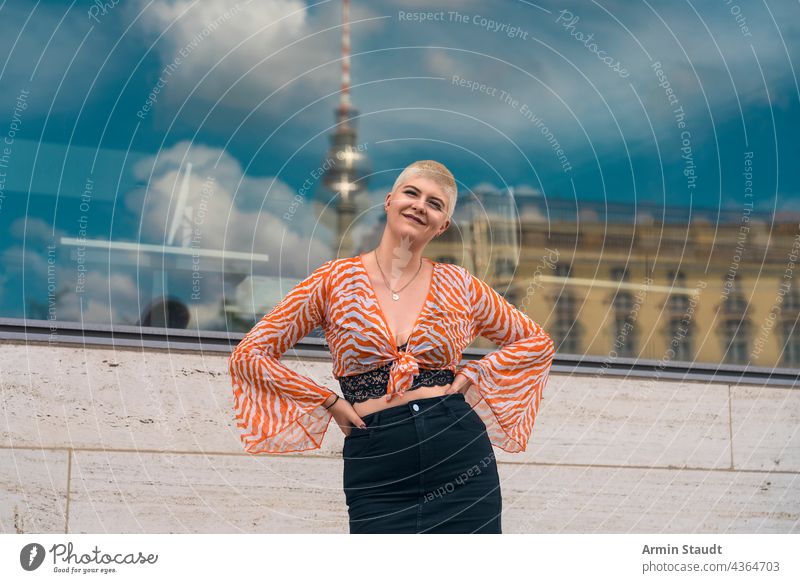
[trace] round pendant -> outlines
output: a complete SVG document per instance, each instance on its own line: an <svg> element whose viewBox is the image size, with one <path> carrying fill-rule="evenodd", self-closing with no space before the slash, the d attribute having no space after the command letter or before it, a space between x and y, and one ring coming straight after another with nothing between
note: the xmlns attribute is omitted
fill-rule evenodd
<svg viewBox="0 0 800 583"><path fill-rule="evenodd" d="M396 301L397 300L399 300L399 295L396 293L392 293L392 299Z"/></svg>

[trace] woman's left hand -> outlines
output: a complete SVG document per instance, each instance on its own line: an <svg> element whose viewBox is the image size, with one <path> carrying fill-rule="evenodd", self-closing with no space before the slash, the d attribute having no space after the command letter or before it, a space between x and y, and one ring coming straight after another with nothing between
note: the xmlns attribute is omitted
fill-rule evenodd
<svg viewBox="0 0 800 583"><path fill-rule="evenodd" d="M457 373L452 384L446 386L448 387L444 394L451 394L459 392L464 393L468 390L472 383L468 378L460 373Z"/></svg>

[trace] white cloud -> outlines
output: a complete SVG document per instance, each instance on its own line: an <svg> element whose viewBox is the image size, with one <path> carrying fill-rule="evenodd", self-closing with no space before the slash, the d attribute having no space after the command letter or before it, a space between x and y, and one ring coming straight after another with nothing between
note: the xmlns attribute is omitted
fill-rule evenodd
<svg viewBox="0 0 800 583"><path fill-rule="evenodd" d="M0 297L4 294L10 279L7 275L17 275L17 283L24 281L29 310L34 304L45 310L50 309L50 300L54 302L52 308L54 317L60 321L127 324L133 324L138 320L137 305L143 300L139 298L134 273L116 272L110 276L97 269L88 269L85 273L85 283L81 295L75 291L78 278L77 263L68 256L68 249L57 244L64 232L56 228L56 239L51 239L52 228L43 221L36 218L19 218L12 223L10 231L20 237L23 226L27 224L25 235L25 246L17 245L4 249L2 253L2 263L5 267L5 274L0 280ZM56 240L52 266L49 262L47 245ZM54 286L48 289L50 283Z"/></svg>
<svg viewBox="0 0 800 583"><path fill-rule="evenodd" d="M232 107L248 112L275 91L268 104L271 111L295 106L299 97L306 101L338 90L341 68L339 63L317 68L324 63L339 58L341 11L339 2L326 3L310 11L302 0L204 0L200 2L185 0L163 0L152 4L147 0L139 0L136 11L148 5L141 18L142 27L153 39L164 33L156 48L164 67L185 53L183 60L171 74L165 92L167 99L175 105L192 93L220 107ZM382 23L378 20L350 26L353 40L380 28ZM376 17L367 6L357 4L351 8L351 22ZM222 98L223 93L235 83L235 89Z"/></svg>
<svg viewBox="0 0 800 583"><path fill-rule="evenodd" d="M190 314L190 320L187 327L191 329L208 330L219 330L226 329L226 320L220 313L220 298L212 301L204 303L193 303L188 306Z"/></svg>
<svg viewBox="0 0 800 583"><path fill-rule="evenodd" d="M38 244L48 244L59 240L65 233L62 229L56 228L54 229L52 225L47 223L43 220L35 217L19 217L12 222L9 228L9 233L13 238L24 239L30 244L34 242Z"/></svg>
<svg viewBox="0 0 800 583"><path fill-rule="evenodd" d="M543 194L540 189L532 187L531 185L525 184L521 184L513 188L515 196L520 197L525 197L533 199L536 198L541 198Z"/></svg>
<svg viewBox="0 0 800 583"><path fill-rule="evenodd" d="M491 192L495 192L499 190L493 183L487 181L483 181L474 185L471 189L472 193L477 193L485 191Z"/></svg>
<svg viewBox="0 0 800 583"><path fill-rule="evenodd" d="M42 246L27 245L24 247L21 245L14 245L4 249L2 253L2 262L5 274L19 274L29 278L46 275L47 265L46 253Z"/></svg>
<svg viewBox="0 0 800 583"><path fill-rule="evenodd" d="M299 208L291 215L290 206L294 191L281 180L271 177L255 178L243 175L240 163L223 150L183 141L151 158L140 161L133 172L137 178L149 184L147 191L139 190L126 194L125 201L127 208L141 216L142 242L161 244L167 240L187 162L192 164L188 206L192 207L194 246L199 248L269 254L271 266L279 267L284 276L305 275L309 265L318 265L332 257L328 239L330 235L316 220L308 205ZM243 205L235 201L241 197L248 199ZM312 231L316 238L308 239ZM283 217L289 211L289 218Z"/></svg>
<svg viewBox="0 0 800 583"><path fill-rule="evenodd" d="M114 273L110 274L95 270L91 270L86 273L85 285L81 294L77 294L73 288L60 298L57 307L58 320L91 323L113 323L119 325L134 325L140 317L138 311L139 307L144 308L145 299L140 296L133 274ZM75 270L69 266L60 266L65 273Z"/></svg>
<svg viewBox="0 0 800 583"><path fill-rule="evenodd" d="M520 220L530 223L547 223L547 217L537 208L533 206L529 205L520 210Z"/></svg>

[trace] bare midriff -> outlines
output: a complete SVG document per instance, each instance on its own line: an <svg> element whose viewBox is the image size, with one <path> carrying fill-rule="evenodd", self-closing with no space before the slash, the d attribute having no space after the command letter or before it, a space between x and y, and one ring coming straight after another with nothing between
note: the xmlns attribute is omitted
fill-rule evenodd
<svg viewBox="0 0 800 583"><path fill-rule="evenodd" d="M353 404L353 408L360 417L385 409L401 405L418 399L434 397L444 395L450 385L429 386L420 387L413 390L407 391L401 396L396 395L392 396L391 400L387 401L385 396L370 399Z"/></svg>

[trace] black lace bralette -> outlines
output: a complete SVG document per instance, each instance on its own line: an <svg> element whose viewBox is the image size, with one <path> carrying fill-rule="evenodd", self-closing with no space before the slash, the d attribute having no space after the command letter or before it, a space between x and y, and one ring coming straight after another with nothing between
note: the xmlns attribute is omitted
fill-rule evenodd
<svg viewBox="0 0 800 583"><path fill-rule="evenodd" d="M374 398L379 398L386 395L392 363L391 362L379 368L365 373L342 377L337 377L341 387L343 396L349 403L361 402ZM455 377L455 373L448 369L428 369L420 368L420 373L415 377L409 391L425 386L434 386L451 384ZM397 349L402 350L407 346L407 342Z"/></svg>

